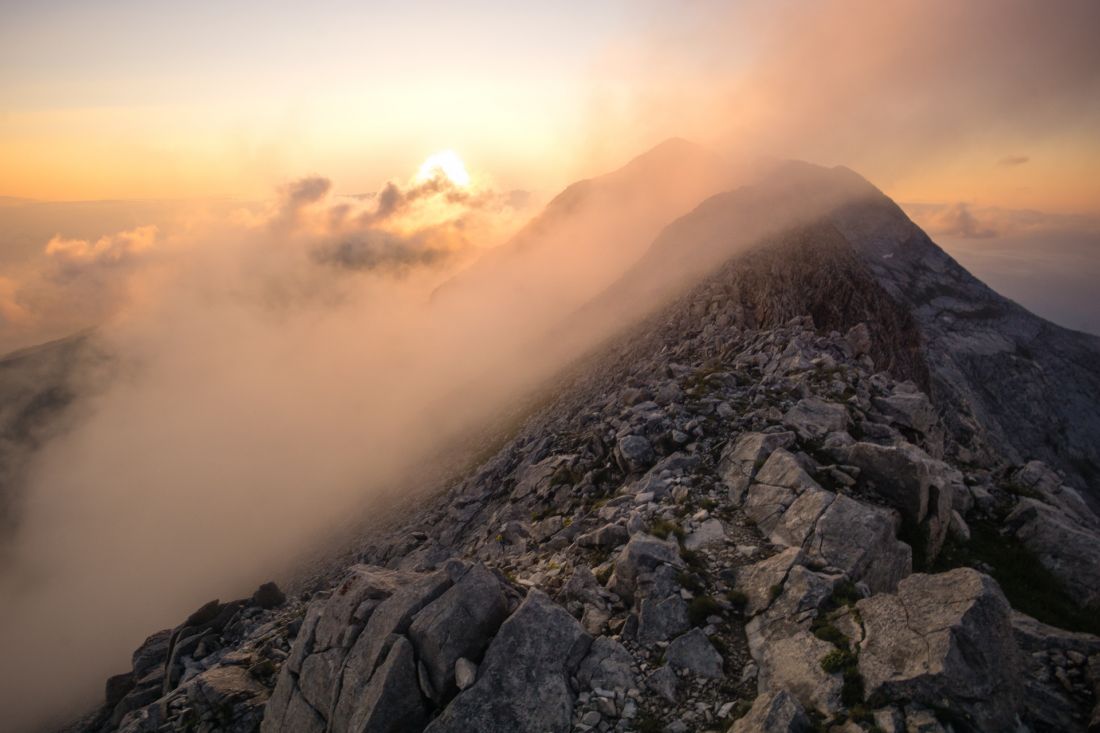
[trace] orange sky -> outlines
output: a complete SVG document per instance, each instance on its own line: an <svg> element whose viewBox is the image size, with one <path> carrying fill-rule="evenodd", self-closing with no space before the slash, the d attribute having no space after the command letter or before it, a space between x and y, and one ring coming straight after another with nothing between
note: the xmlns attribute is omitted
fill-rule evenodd
<svg viewBox="0 0 1100 733"><path fill-rule="evenodd" d="M776 155L853 166L899 200L946 201L1067 212L1100 209L1100 44L1094 43L1100 4L986 0L878 3L868 0L774 3L658 2L561 3L539 9L499 3L424 3L381 9L360 3L233 3L148 4L116 0L106 3L18 4L6 10L0 40L0 195L56 200L269 195L276 184L315 172L331 178L342 193L376 190L386 179L408 176L431 151L451 147L498 186L552 192L579 177L606 171L667 136L685 136L735 155Z"/></svg>

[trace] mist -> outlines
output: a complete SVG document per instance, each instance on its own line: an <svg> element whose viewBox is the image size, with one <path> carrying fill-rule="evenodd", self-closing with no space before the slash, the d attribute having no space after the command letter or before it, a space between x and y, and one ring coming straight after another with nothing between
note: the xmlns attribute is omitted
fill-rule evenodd
<svg viewBox="0 0 1100 733"><path fill-rule="evenodd" d="M466 268L512 213L507 195L459 193L445 180L408 185L352 203L332 197L330 181L317 176L286 184L265 211L247 211L182 235L162 236L151 226L80 241L56 236L44 247L32 285L39 303L69 302L62 291L80 286L96 296L94 316L104 319L87 338L107 362L70 376L78 394L64 424L31 458L17 511L15 535L0 554L0 639L9 659L0 675L0 707L19 731L64 722L97 701L104 677L126 667L129 653L151 632L172 625L210 598L242 597L266 580L293 581L303 557L322 548L338 549L356 522L381 514L389 496L429 490L417 468L453 447L474 444L492 416L527 392L578 352L547 348L546 334L583 299L617 277L663 226L719 184L714 177L686 192L671 174L663 186L652 168L627 172L511 243L515 254L488 279ZM650 215L618 232L641 205L634 189L644 189ZM622 247L609 249L603 234L614 230ZM561 288L562 298L534 297ZM549 253L557 267L544 269Z"/></svg>

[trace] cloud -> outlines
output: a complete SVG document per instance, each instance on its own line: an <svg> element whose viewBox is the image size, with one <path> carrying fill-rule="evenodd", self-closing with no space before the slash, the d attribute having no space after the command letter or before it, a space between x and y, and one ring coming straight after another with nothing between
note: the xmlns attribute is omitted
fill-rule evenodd
<svg viewBox="0 0 1100 733"><path fill-rule="evenodd" d="M279 199L275 214L271 218L271 228L292 228L299 223L304 210L311 206L320 202L328 195L332 187L332 182L327 178L319 176L309 176L294 181L281 187L279 191Z"/></svg>
<svg viewBox="0 0 1100 733"><path fill-rule="evenodd" d="M1007 167L1013 167L1023 165L1030 161L1030 157L1022 155L1009 155L998 160L997 165Z"/></svg>
<svg viewBox="0 0 1100 733"><path fill-rule="evenodd" d="M995 226L984 223L977 218L966 203L960 203L910 207L917 221L925 230L934 235L954 236L973 239L982 239L996 237L1000 233Z"/></svg>
<svg viewBox="0 0 1100 733"><path fill-rule="evenodd" d="M401 274L411 268L425 266L436 266L448 260L463 246L464 242L441 242L439 238L423 233L419 233L408 237L381 230L365 230L337 241L320 245L313 250L313 259L320 263L354 271L383 270Z"/></svg>
<svg viewBox="0 0 1100 733"><path fill-rule="evenodd" d="M1061 214L1025 209L1016 209L988 206L976 206L963 202L947 203L905 203L901 205L915 222L931 234L970 239L987 239L1023 235L1036 236L1045 235L1078 234L1086 235L1100 233L1100 216L1088 214Z"/></svg>
<svg viewBox="0 0 1100 733"><path fill-rule="evenodd" d="M66 239L59 235L52 238L45 247L45 254L57 265L59 274L70 278L89 268L103 268L120 267L132 264L152 250L156 242L158 231L157 227L150 225L103 236L93 242L80 239Z"/></svg>

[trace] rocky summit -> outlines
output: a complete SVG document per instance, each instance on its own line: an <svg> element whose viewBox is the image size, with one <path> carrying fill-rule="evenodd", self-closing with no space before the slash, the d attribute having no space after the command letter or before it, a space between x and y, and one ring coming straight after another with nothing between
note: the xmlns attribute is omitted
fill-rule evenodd
<svg viewBox="0 0 1100 733"><path fill-rule="evenodd" d="M714 197L666 229L640 263L586 312L611 313L633 293L648 293L646 308L547 387L549 395L478 467L451 482L425 504L364 538L353 565L318 575L288 596L268 585L248 599L204 605L177 627L153 633L133 654L133 668L107 681L104 708L78 726L86 731L260 731L264 733L748 731L1100 731L1100 469L1100 340L1048 324L988 289L947 256L887 198L850 171L792 164L757 185ZM760 210L778 210L782 226L760 224Z"/></svg>

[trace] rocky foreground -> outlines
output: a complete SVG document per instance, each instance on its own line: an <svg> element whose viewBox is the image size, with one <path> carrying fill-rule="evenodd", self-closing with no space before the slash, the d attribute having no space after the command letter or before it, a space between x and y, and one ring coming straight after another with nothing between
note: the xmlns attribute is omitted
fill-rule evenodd
<svg viewBox="0 0 1100 733"><path fill-rule="evenodd" d="M1096 447L1068 426L1066 442L1027 452L1021 425L1088 414L1096 368L1080 360L1077 336L1055 334L1056 354L1022 354L1023 333L1036 345L1034 317L992 293L886 210L895 251L839 215L798 228L728 261L628 334L601 348L488 460L397 525L365 538L356 563L290 598L268 585L247 600L206 604L178 627L153 634L134 654L133 669L108 681L105 706L81 728L90 731L262 731L266 733L440 731L1086 731L1100 728L1100 521L1072 482L1088 474ZM1045 403L1013 392L1028 369L1080 390ZM1029 459L1037 455L1078 460L1070 469Z"/></svg>

